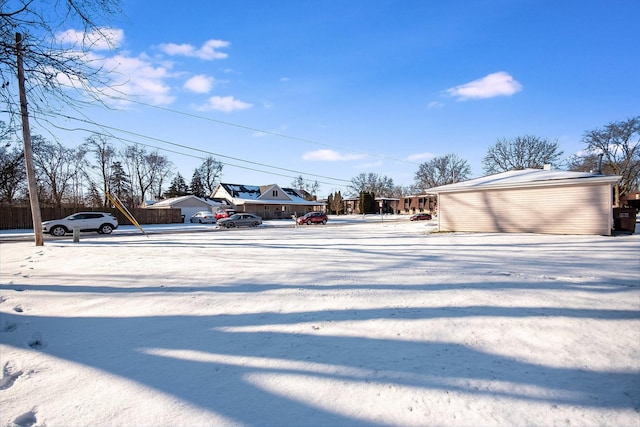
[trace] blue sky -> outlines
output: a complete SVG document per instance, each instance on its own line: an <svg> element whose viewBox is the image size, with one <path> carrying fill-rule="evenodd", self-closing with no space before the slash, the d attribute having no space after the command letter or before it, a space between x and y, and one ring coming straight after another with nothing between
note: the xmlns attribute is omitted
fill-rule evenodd
<svg viewBox="0 0 640 427"><path fill-rule="evenodd" d="M95 51L113 72L120 93L137 101L111 104L116 109L88 108L82 112L121 139L152 145L168 156L187 181L208 152L224 163L223 182L259 185L275 183L288 187L296 175L321 182L320 196L344 188L350 179L365 171L391 177L397 185L412 185L419 163L452 152L471 163L473 177L482 176L481 159L497 139L530 134L558 141L566 156L582 149L583 132L640 114L638 19L640 4L638 0L528 1L343 0L206 1L123 0L124 16L112 24L117 53L106 59L107 51ZM78 142L89 134L76 131L60 138Z"/></svg>

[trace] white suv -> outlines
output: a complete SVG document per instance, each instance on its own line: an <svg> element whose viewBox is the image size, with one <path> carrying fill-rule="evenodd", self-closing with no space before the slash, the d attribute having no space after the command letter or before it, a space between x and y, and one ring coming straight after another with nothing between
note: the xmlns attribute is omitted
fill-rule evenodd
<svg viewBox="0 0 640 427"><path fill-rule="evenodd" d="M71 233L76 228L82 231L96 231L101 234L110 234L113 230L118 228L118 222L115 216L110 213L98 212L80 212L71 215L63 219L42 222L43 232L48 233L54 236L63 236L67 233Z"/></svg>

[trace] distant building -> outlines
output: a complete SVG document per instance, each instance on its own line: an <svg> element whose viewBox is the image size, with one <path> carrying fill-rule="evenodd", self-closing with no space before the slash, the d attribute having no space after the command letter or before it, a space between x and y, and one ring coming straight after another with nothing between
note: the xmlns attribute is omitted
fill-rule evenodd
<svg viewBox="0 0 640 427"><path fill-rule="evenodd" d="M183 221L188 222L192 215L199 211L209 211L214 212L218 209L229 209L231 206L227 204L215 201L208 198L202 198L192 195L188 195L178 197L170 198L155 202L145 202L145 208L150 209L180 209L183 217Z"/></svg>
<svg viewBox="0 0 640 427"><path fill-rule="evenodd" d="M281 187L276 184L258 186L220 183L210 195L211 199L231 205L234 211L252 213L260 216L265 219L291 218L293 216L301 216L311 211L324 211L325 204L314 200L307 200L302 193L294 189Z"/></svg>

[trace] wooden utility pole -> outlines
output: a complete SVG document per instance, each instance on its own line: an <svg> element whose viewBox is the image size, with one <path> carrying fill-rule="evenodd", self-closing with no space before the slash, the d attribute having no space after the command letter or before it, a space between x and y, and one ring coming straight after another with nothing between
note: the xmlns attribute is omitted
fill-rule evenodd
<svg viewBox="0 0 640 427"><path fill-rule="evenodd" d="M24 140L24 151L30 203L34 232L35 242L36 246L44 246L44 241L42 227L41 213L37 193L37 188L30 135L29 121L28 114L23 63L22 36L20 33L16 33L16 42L17 64L19 91L21 111L23 140Z"/></svg>

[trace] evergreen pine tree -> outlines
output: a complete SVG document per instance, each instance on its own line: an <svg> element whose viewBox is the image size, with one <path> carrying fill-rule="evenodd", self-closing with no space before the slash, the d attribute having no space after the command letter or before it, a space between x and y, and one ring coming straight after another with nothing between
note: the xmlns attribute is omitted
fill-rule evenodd
<svg viewBox="0 0 640 427"><path fill-rule="evenodd" d="M205 197L205 187L199 169L195 168L190 185L190 193L198 197Z"/></svg>
<svg viewBox="0 0 640 427"><path fill-rule="evenodd" d="M111 173L109 177L109 191L119 199L126 205L131 205L132 197L132 190L130 178L119 161L115 161L111 167Z"/></svg>
<svg viewBox="0 0 640 427"><path fill-rule="evenodd" d="M169 189L163 195L168 198L177 197L183 196L189 194L189 189L184 179L180 173L177 173L171 182Z"/></svg>

